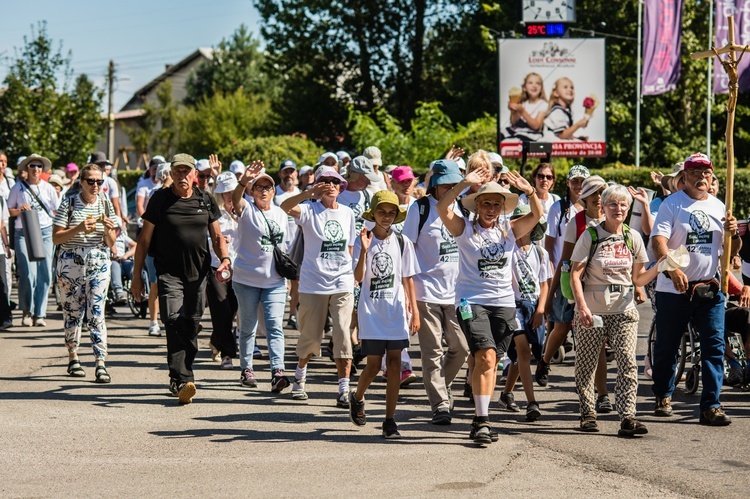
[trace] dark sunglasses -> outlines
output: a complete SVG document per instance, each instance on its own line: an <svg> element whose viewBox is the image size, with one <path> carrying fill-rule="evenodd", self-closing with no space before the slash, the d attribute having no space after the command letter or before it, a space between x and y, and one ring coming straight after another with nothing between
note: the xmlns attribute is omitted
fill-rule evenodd
<svg viewBox="0 0 750 499"><path fill-rule="evenodd" d="M43 165L41 164L30 164L29 163L28 168L37 168L42 169L43 167Z"/></svg>
<svg viewBox="0 0 750 499"><path fill-rule="evenodd" d="M536 177L540 180L544 180L553 181L555 177L552 175L537 174Z"/></svg>
<svg viewBox="0 0 750 499"><path fill-rule="evenodd" d="M97 180L89 178L87 178L82 180L85 180L88 184L88 185L92 186L96 185L99 186L103 185L104 181L103 179L101 180Z"/></svg>
<svg viewBox="0 0 750 499"><path fill-rule="evenodd" d="M328 184L337 185L335 186L341 185L341 181L335 178L324 178L326 179L321 179L320 182L324 184Z"/></svg>
<svg viewBox="0 0 750 499"><path fill-rule="evenodd" d="M201 179L207 179L211 177L211 175L209 174L198 174L198 178Z"/></svg>
<svg viewBox="0 0 750 499"><path fill-rule="evenodd" d="M498 182L498 184L503 185L510 185L510 181L506 179L499 179Z"/></svg>

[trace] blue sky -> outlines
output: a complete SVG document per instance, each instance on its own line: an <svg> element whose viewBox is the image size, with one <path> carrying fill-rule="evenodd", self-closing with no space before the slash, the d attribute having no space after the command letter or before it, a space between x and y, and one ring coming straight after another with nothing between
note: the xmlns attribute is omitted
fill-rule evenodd
<svg viewBox="0 0 750 499"><path fill-rule="evenodd" d="M115 110L119 110L137 90L160 74L166 65L176 63L200 47L214 47L224 38L229 37L240 24L245 23L259 37L259 17L250 0L36 0L0 0L1 23L0 28L0 82L5 78L16 48L23 47L23 36L31 36L31 26L46 20L48 35L57 43L62 42L63 52L72 51L72 67L75 73L86 73L98 84L104 86L107 66L110 59L115 61L117 79L114 95Z"/></svg>

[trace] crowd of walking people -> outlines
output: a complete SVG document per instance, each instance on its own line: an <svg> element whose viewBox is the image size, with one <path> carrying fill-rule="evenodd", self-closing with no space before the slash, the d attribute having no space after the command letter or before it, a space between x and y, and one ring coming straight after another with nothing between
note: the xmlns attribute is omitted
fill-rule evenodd
<svg viewBox="0 0 750 499"><path fill-rule="evenodd" d="M335 402L358 427L367 424L367 390L380 371L387 378L383 438L400 438L395 412L401 387L414 381L409 338L418 337L426 399L434 426L452 424L454 381L467 365L465 392L476 408L469 434L473 441L484 446L499 439L490 422L490 409L499 373L506 375L497 404L501 410L520 412L513 390L520 378L526 399L525 418L532 422L544 416L533 385L548 386L553 356L575 331L575 378L582 432L598 432L597 414L618 411L621 437L649 433L636 414L638 305L650 297L655 310L656 335L652 358L643 373L652 378L656 416L671 417L678 347L690 320L699 332L703 380L699 422L720 427L731 423L719 400L727 363L735 383L750 384L750 373L727 347L727 329L742 336L742 347L750 352L750 275L734 291L739 298L730 317L718 282L725 234L732 239L732 258L741 251L746 234L717 197L718 183L709 158L694 153L666 175L653 172L659 187L652 200L646 189L617 185L576 164L564 176L565 196L552 193L558 176L552 163L538 163L527 179L506 167L500 154L478 150L464 160L464 151L453 146L444 158L433 160L422 182L410 166L384 165L381 150L371 145L360 155L326 152L313 167L282 161L275 179L260 160L231 162L226 172L217 156L197 160L187 153L154 157L136 189L135 211L130 218L105 153L95 152L83 168L73 164L53 173L49 159L35 154L20 159L14 180L6 154L0 152L0 233L4 251L0 252L0 328L44 326L52 283L62 311L70 377L87 376L79 356L82 327L88 328L95 361L95 381L108 384L106 303L123 303L128 295L148 303L149 336L166 336L169 391L182 404L191 403L197 392L193 368L206 304L212 322L211 348L222 369L233 370L238 359L241 386L257 389L260 378L269 380L272 392L305 401L314 379L307 376L310 359L321 356L326 340L339 383ZM271 372L259 373L254 365L261 333L266 339ZM10 298L11 268L16 268L20 325L13 324ZM614 408L607 389L607 352L617 363ZM286 355L286 329L299 329L294 359ZM138 225L137 242L127 236L127 220ZM631 212L640 214L636 226L627 226Z"/></svg>

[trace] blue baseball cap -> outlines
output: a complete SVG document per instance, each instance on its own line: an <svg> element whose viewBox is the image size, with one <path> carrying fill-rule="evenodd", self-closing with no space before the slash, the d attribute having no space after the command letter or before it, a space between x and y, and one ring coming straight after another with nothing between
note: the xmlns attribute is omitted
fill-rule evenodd
<svg viewBox="0 0 750 499"><path fill-rule="evenodd" d="M280 166L279 171L281 171L288 168L292 168L296 170L296 164L291 160L287 159L282 162Z"/></svg>
<svg viewBox="0 0 750 499"><path fill-rule="evenodd" d="M463 178L458 165L455 161L446 159L441 159L434 162L431 169L433 173L430 179L428 190L436 186L446 184L455 184L460 182Z"/></svg>

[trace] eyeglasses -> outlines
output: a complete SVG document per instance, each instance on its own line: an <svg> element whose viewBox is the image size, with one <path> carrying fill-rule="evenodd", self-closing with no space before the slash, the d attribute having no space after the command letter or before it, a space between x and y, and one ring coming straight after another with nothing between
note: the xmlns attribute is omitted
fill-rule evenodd
<svg viewBox="0 0 750 499"><path fill-rule="evenodd" d="M553 181L555 177L552 175L537 174L536 177L540 180L544 180Z"/></svg>
<svg viewBox="0 0 750 499"><path fill-rule="evenodd" d="M252 188L255 190L261 192L267 192L272 190L273 188L273 186L267 185L257 185Z"/></svg>
<svg viewBox="0 0 750 499"><path fill-rule="evenodd" d="M43 167L43 165L41 164L30 164L29 163L28 168L37 168L42 169Z"/></svg>
<svg viewBox="0 0 750 499"><path fill-rule="evenodd" d="M324 184L330 184L335 185L337 186L341 184L341 181L335 178L325 178L320 180L320 182Z"/></svg>
<svg viewBox="0 0 750 499"><path fill-rule="evenodd" d="M695 177L702 177L707 178L712 176L713 174L713 170L709 169L688 169L687 172L691 175Z"/></svg>
<svg viewBox="0 0 750 499"><path fill-rule="evenodd" d="M502 179L502 178L498 180L498 184L503 185L510 185L510 181L506 179Z"/></svg>
<svg viewBox="0 0 750 499"><path fill-rule="evenodd" d="M201 179L207 179L211 177L211 175L209 174L198 174L198 178Z"/></svg>
<svg viewBox="0 0 750 499"><path fill-rule="evenodd" d="M103 179L99 180L92 179L90 178L87 178L82 180L85 180L88 184L88 185L92 186L96 185L99 186L103 185L104 181Z"/></svg>

